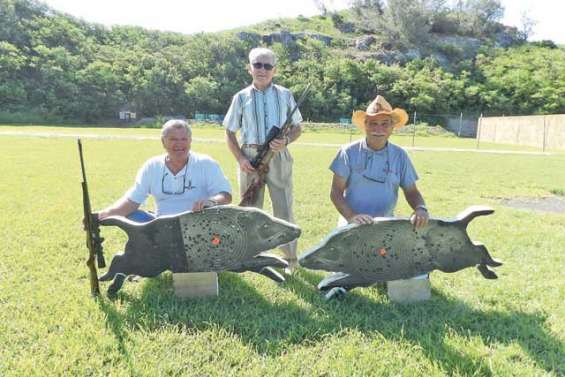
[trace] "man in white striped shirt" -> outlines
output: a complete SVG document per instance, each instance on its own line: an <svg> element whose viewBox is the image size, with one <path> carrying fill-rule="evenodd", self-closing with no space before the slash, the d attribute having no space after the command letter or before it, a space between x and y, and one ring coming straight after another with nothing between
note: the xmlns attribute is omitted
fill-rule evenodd
<svg viewBox="0 0 565 377"><path fill-rule="evenodd" d="M252 84L234 95L231 105L224 119L223 124L226 130L226 140L229 148L239 165L239 176L240 192L242 196L254 179L255 170L249 161L257 154L258 147L265 142L267 136L272 127L281 127L285 123L288 112L294 107L296 103L291 92L282 86L273 84L273 77L276 72L276 57L272 50L265 48L255 48L250 51L248 71L252 77ZM266 177L266 186L268 187L273 207L274 216L294 223L292 205L293 201L292 186L292 166L293 160L286 146L300 137L302 117L298 109L292 116L292 126L284 139L275 139L270 143L270 147L275 153L269 164L269 171ZM285 253L286 258L289 263L289 272L293 272L298 265L297 260L297 245L294 241L281 247ZM262 208L264 200L264 187L257 196L255 207ZM240 142L235 136L240 129Z"/></svg>

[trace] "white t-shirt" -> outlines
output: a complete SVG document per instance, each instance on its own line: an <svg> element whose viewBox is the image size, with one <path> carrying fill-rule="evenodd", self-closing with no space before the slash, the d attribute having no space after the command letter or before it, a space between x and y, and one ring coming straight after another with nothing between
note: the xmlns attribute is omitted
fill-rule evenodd
<svg viewBox="0 0 565 377"><path fill-rule="evenodd" d="M231 193L231 188L218 163L208 156L190 151L187 165L174 175L165 164L166 155L157 156L147 160L137 174L135 183L125 195L130 200L141 205L151 193L156 203L156 216L175 214L191 210L195 202L223 192Z"/></svg>

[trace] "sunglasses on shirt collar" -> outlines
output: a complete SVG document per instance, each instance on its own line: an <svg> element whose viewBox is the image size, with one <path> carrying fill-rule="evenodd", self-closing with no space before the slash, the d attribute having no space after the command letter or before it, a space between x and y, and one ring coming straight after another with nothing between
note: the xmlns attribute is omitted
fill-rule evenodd
<svg viewBox="0 0 565 377"><path fill-rule="evenodd" d="M365 158L365 165L363 170L362 175L365 179L375 182L382 183L386 183L388 174L390 171L390 163L388 149L386 151L386 161L383 167L382 171L375 171L368 166L373 164L372 163L374 156L373 154L367 155Z"/></svg>
<svg viewBox="0 0 565 377"><path fill-rule="evenodd" d="M271 64L267 63L256 62L251 65L256 69L261 69L263 68L268 71L270 71L275 67Z"/></svg>

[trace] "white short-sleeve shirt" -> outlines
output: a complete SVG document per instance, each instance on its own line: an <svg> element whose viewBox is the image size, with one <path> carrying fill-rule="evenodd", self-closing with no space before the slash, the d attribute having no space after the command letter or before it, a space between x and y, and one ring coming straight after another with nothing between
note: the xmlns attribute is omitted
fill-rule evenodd
<svg viewBox="0 0 565 377"><path fill-rule="evenodd" d="M218 163L208 156L190 151L188 163L175 176L165 164L166 155L157 156L146 161L137 174L135 183L125 195L127 199L139 204L143 203L150 194L154 197L156 204L156 216L175 214L191 210L196 201L208 198L222 192L231 193L231 188Z"/></svg>

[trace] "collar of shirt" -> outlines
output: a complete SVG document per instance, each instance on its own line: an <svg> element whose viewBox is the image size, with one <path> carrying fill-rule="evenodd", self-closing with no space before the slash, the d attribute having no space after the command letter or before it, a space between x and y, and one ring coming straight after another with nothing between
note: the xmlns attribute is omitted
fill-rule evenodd
<svg viewBox="0 0 565 377"><path fill-rule="evenodd" d="M163 154L163 159L164 171L168 172L171 176L176 177L180 175L185 175L188 169L191 160L191 156L190 151L188 155L187 161L179 171L175 174L173 173L167 164L167 162L169 158L167 154Z"/></svg>
<svg viewBox="0 0 565 377"><path fill-rule="evenodd" d="M366 138L364 138L361 143L361 151L365 153L367 155L365 156L374 155L382 155L388 152L389 144L388 140L386 144L382 149L378 150L375 150L369 147L367 144Z"/></svg>
<svg viewBox="0 0 565 377"><path fill-rule="evenodd" d="M271 82L269 86L263 90L261 90L255 87L254 83L251 84L251 88L259 93L263 94L267 94L271 92L274 88L274 84Z"/></svg>

